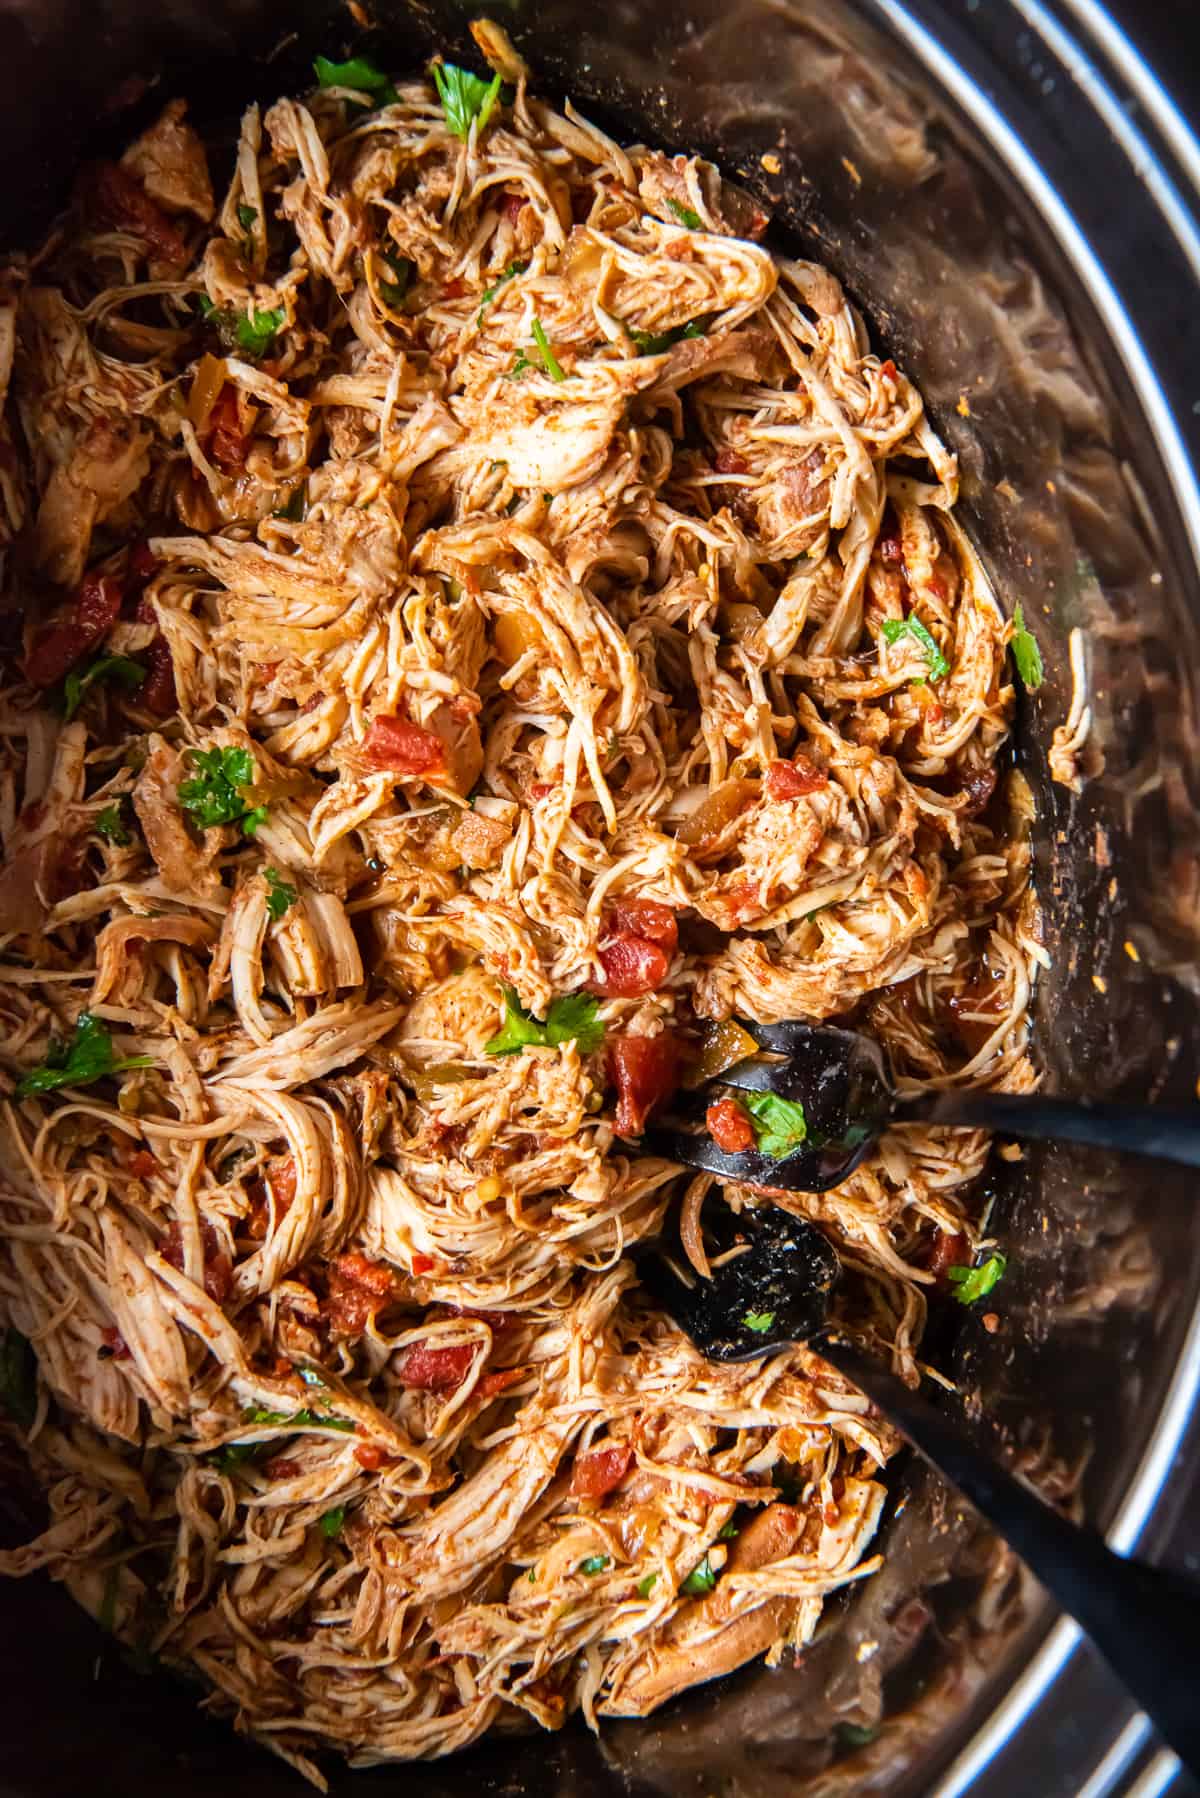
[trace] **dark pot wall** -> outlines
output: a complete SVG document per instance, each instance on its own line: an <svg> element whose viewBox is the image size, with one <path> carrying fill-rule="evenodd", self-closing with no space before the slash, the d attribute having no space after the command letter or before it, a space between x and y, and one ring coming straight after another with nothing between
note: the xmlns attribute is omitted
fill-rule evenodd
<svg viewBox="0 0 1200 1798"><path fill-rule="evenodd" d="M1038 1045L1052 1084L1093 1093L1193 1097L1200 1052L1196 941L1200 920L1196 667L1200 665L1200 590L1181 471L1146 373L1157 367L1196 456L1200 419L1170 383L1200 362L1196 276L1137 180L1121 145L1013 9L918 0L910 10L833 0L615 0L609 7L507 0L496 9L552 94L563 90L618 131L708 153L775 206L781 238L832 264L863 307L879 339L915 379L963 464L964 512L1005 601L1038 622L1050 679L1021 717L1021 756L1038 798L1036 856L1053 966L1038 988ZM375 1774L363 1790L498 1791L815 1793L925 1790L1050 1624L1035 1592L1024 1593L1024 1625L1005 1632L996 1579L979 1600L969 1528L939 1490L923 1482L889 1534L890 1561L796 1674L752 1673L695 1695L647 1725L497 1743L435 1768ZM972 1416L1046 1476L1084 1460L1087 1514L1132 1536L1150 1499L1134 1490L1196 1313L1200 1258L1184 1176L1057 1150L1020 1163L998 1194L1012 1263L998 1337L968 1324L953 1353ZM160 93L186 91L200 114L230 116L245 98L303 85L309 54L362 41L346 12L328 0L181 0L67 5L11 0L0 20L9 103L0 112L0 153L22 177L5 195L7 242L27 241L52 208L85 144L130 130ZM61 1594L36 1583L0 1590L1 1798L115 1794L294 1791L293 1775L196 1718L192 1693L128 1677L108 1653L93 1680L98 1637ZM828 1775L826 1688L844 1689L862 1640L895 1642L906 1599L953 1566L959 1578L936 1591L943 1643L888 1686L898 1715L879 1744ZM1107 1679L1086 1659L1072 1670L1071 1715L1026 1791L1070 1793L1129 1714ZM1086 633L1094 720L1086 790L1079 796L1049 781L1044 753L1069 704L1068 638L1076 625ZM375 46L395 67L464 41L468 4L377 0ZM1153 1547L1187 1548L1171 1515L1185 1489L1182 1468L1150 1528ZM972 77L996 99L990 117L973 100ZM139 103L131 75L164 79ZM1077 253L1071 219L1096 258Z"/></svg>

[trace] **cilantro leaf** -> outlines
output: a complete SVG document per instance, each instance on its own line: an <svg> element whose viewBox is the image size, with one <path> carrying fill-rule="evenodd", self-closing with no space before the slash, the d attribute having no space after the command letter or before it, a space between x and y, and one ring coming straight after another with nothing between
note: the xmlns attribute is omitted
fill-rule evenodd
<svg viewBox="0 0 1200 1798"><path fill-rule="evenodd" d="M502 287L517 275L525 271L529 265L526 259L510 261L490 288L484 291L477 316L477 325L481 325L485 309L496 297Z"/></svg>
<svg viewBox="0 0 1200 1798"><path fill-rule="evenodd" d="M273 512L272 517L290 522L303 522L307 512L307 482L301 481L291 491L284 505Z"/></svg>
<svg viewBox="0 0 1200 1798"><path fill-rule="evenodd" d="M118 1060L114 1056L111 1034L103 1022L87 1011L79 1015L71 1042L52 1044L45 1063L26 1072L17 1083L17 1097L24 1097L65 1087L83 1085L117 1072L153 1065L154 1057L142 1056Z"/></svg>
<svg viewBox="0 0 1200 1798"><path fill-rule="evenodd" d="M1044 680L1044 666L1039 646L1033 634L1025 627L1022 608L1019 604L1014 608L1013 623L1017 627L1009 646L1017 672L1026 690L1032 692L1040 688Z"/></svg>
<svg viewBox="0 0 1200 1798"><path fill-rule="evenodd" d="M610 1563L610 1557L603 1555L594 1555L582 1560L579 1564L578 1571L590 1576L594 1576L604 1571Z"/></svg>
<svg viewBox="0 0 1200 1798"><path fill-rule="evenodd" d="M237 351L254 360L262 359L273 348L275 337L286 321L286 313L281 309L264 309L260 311L236 311L226 308L215 308L210 302L207 307L202 307L208 322L216 331L222 346L228 352Z"/></svg>
<svg viewBox="0 0 1200 1798"><path fill-rule="evenodd" d="M0 1335L0 1407L8 1418L27 1432L32 1426L36 1410L37 1395L36 1382L36 1357L28 1340L16 1328L8 1327Z"/></svg>
<svg viewBox="0 0 1200 1798"><path fill-rule="evenodd" d="M101 810L95 819L94 830L102 839L118 847L128 846L132 840L131 834L122 821L124 801L123 797Z"/></svg>
<svg viewBox="0 0 1200 1798"><path fill-rule="evenodd" d="M882 631L885 640L890 646L906 635L910 635L922 649L928 666L930 680L937 680L950 673L950 665L936 641L925 625L914 614L902 620L889 619L883 622Z"/></svg>
<svg viewBox="0 0 1200 1798"><path fill-rule="evenodd" d="M740 1532L738 1526L731 1517L722 1527L718 1533L718 1540L731 1540L736 1538Z"/></svg>
<svg viewBox="0 0 1200 1798"><path fill-rule="evenodd" d="M244 1421L260 1425L290 1426L295 1428L312 1427L326 1428L351 1434L357 1427L352 1420L332 1415L319 1414L307 1408L302 1408L292 1413L279 1412L255 1407L244 1413Z"/></svg>
<svg viewBox="0 0 1200 1798"><path fill-rule="evenodd" d="M500 93L502 79L498 71L490 82L455 64L433 62L432 72L447 125L452 134L465 142L468 138L472 121L478 119L477 133L481 136L489 121Z"/></svg>
<svg viewBox="0 0 1200 1798"><path fill-rule="evenodd" d="M346 88L370 96L376 107L397 103L398 94L390 78L365 57L354 57L342 63L336 63L323 56L317 56L313 65L321 89L333 87Z"/></svg>
<svg viewBox="0 0 1200 1798"><path fill-rule="evenodd" d="M248 232L251 231L259 216L257 209L245 204L239 204L235 212L241 227Z"/></svg>
<svg viewBox="0 0 1200 1798"><path fill-rule="evenodd" d="M189 750L189 757L198 774L180 784L178 794L180 805L196 828L205 830L229 823L241 823L245 835L253 836L267 814L265 807L248 808L242 790L252 786L256 771L253 757L248 750L236 746L206 750Z"/></svg>
<svg viewBox="0 0 1200 1798"><path fill-rule="evenodd" d="M955 1286L954 1297L964 1305L973 1303L989 1294L1004 1275L1007 1265L1007 1257L996 1252L976 1267L952 1266L947 1270L948 1279Z"/></svg>
<svg viewBox="0 0 1200 1798"><path fill-rule="evenodd" d="M644 1599L648 1599L658 1579L657 1573L651 1573L638 1582L636 1589L638 1596Z"/></svg>
<svg viewBox="0 0 1200 1798"><path fill-rule="evenodd" d="M717 1572L713 1569L708 1554L692 1571L682 1583L680 1592L689 1596L696 1597L706 1595L713 1590L717 1581Z"/></svg>
<svg viewBox="0 0 1200 1798"><path fill-rule="evenodd" d="M655 355L664 353L680 341L706 335L709 322L708 317L700 317L685 324L660 333L654 333L626 324L625 331L641 355Z"/></svg>
<svg viewBox="0 0 1200 1798"><path fill-rule="evenodd" d="M284 881L278 870L270 866L264 871L268 886L267 910L272 921L278 921L298 900L298 890Z"/></svg>
<svg viewBox="0 0 1200 1798"><path fill-rule="evenodd" d="M506 372L505 378L514 380L522 378L535 365L529 361L523 348L518 350L511 369Z"/></svg>
<svg viewBox="0 0 1200 1798"><path fill-rule="evenodd" d="M532 333L546 371L554 382L559 383L566 379L565 373L554 354L541 321L535 316L532 322Z"/></svg>
<svg viewBox="0 0 1200 1798"><path fill-rule="evenodd" d="M774 1324L775 1318L774 1310L766 1312L748 1312L743 1316L742 1322L746 1328L758 1334L766 1334Z"/></svg>
<svg viewBox="0 0 1200 1798"><path fill-rule="evenodd" d="M673 215L687 228L694 231L702 229L702 221L698 213L693 209L683 205L668 196L666 203Z"/></svg>
<svg viewBox="0 0 1200 1798"><path fill-rule="evenodd" d="M739 1094L740 1102L752 1116L759 1152L773 1159L781 1159L789 1155L803 1143L807 1135L807 1123L803 1105L798 1101L787 1100L771 1092L744 1092ZM768 1325L750 1325L751 1328L769 1329Z"/></svg>
<svg viewBox="0 0 1200 1798"><path fill-rule="evenodd" d="M63 688L63 719L68 722L75 716L87 690L96 683L114 680L131 691L140 687L146 676L146 668L141 662L121 655L109 655L96 658L82 671L74 669L67 674Z"/></svg>
<svg viewBox="0 0 1200 1798"><path fill-rule="evenodd" d="M344 1524L346 1513L346 1506L339 1505L332 1508L323 1514L319 1521L319 1526L323 1534L329 1539L333 1539L340 1535Z"/></svg>
<svg viewBox="0 0 1200 1798"><path fill-rule="evenodd" d="M377 278L377 285L380 296L386 304L396 310L400 310L407 296L415 266L410 259L381 251L377 254L391 272L393 279L388 281Z"/></svg>
<svg viewBox="0 0 1200 1798"><path fill-rule="evenodd" d="M590 994L574 993L552 1001L544 1023L523 1009L514 990L506 986L503 990L505 1011L502 1029L485 1046L486 1053L496 1055L514 1053L526 1046L554 1046L574 1040L583 1054L599 1049L604 1039L604 1028L597 1018L598 1000Z"/></svg>

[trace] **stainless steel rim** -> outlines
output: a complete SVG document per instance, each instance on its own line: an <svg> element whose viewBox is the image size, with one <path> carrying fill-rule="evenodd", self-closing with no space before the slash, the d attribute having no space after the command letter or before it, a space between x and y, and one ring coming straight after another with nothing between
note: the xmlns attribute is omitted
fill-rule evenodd
<svg viewBox="0 0 1200 1798"><path fill-rule="evenodd" d="M991 145L1054 234L1106 326L1148 420L1172 482L1194 560L1200 567L1200 488L1175 417L1120 298L1078 225L1004 116L937 39L896 0L878 0L885 19ZM1085 50L1036 0L1016 0L1018 10L1087 96L1125 152L1200 281L1200 230L1162 163ZM1173 1460L1200 1393L1200 1313L1194 1313L1156 1429L1106 1538L1115 1550L1133 1551L1155 1512ZM1077 1625L1061 1618L983 1727L954 1761L936 1787L937 1798L957 1798L1003 1747L1045 1695L1083 1638ZM1065 0L1085 31L1100 41L1200 195L1200 146L1150 70L1115 24L1090 0ZM1116 1789L1151 1735L1149 1722L1138 1714L1109 1749L1087 1788L1097 1796ZM1154 1760L1154 1791L1164 1790L1179 1768L1174 1756L1164 1750Z"/></svg>

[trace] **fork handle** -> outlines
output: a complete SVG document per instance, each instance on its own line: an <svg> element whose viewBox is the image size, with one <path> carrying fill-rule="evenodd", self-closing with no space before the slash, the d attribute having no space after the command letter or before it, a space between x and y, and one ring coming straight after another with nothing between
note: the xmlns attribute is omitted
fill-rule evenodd
<svg viewBox="0 0 1200 1798"><path fill-rule="evenodd" d="M1078 1622L1172 1748L1192 1771L1200 1774L1200 1664L1195 1627L1200 1588L1179 1576L1115 1554L1095 1532L1074 1525L1044 1502L1027 1485L973 1446L960 1425L856 1346L830 1333L812 1338L808 1345L862 1390L925 1457L1016 1551L1061 1608Z"/></svg>
<svg viewBox="0 0 1200 1798"><path fill-rule="evenodd" d="M895 1123L920 1120L937 1124L977 1126L1035 1140L1067 1141L1200 1167L1200 1105L1190 1112L1098 1101L1070 1100L1034 1095L950 1090L924 1094L914 1100L899 1103Z"/></svg>

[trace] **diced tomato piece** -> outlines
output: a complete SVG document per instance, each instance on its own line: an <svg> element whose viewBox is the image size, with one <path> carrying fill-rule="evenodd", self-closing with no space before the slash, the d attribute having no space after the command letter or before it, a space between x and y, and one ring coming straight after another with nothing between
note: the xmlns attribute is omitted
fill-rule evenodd
<svg viewBox="0 0 1200 1798"><path fill-rule="evenodd" d="M659 945L670 955L674 954L678 945L678 931L674 913L669 907L659 902L637 898L622 898L614 901L605 914L605 927L613 937L632 936Z"/></svg>
<svg viewBox="0 0 1200 1798"><path fill-rule="evenodd" d="M706 1112L706 1125L710 1135L719 1148L728 1153L741 1153L753 1148L756 1139L751 1120L743 1107L734 1099L726 1097L709 1106Z"/></svg>
<svg viewBox="0 0 1200 1798"><path fill-rule="evenodd" d="M114 1326L109 1326L102 1329L101 1335L103 1343L112 1353L112 1358L119 1360L126 1360L131 1358L131 1352L118 1329Z"/></svg>
<svg viewBox="0 0 1200 1798"><path fill-rule="evenodd" d="M156 1157L146 1149L137 1149L127 1157L126 1166L129 1172L139 1179L151 1178L158 1170L159 1164Z"/></svg>
<svg viewBox="0 0 1200 1798"><path fill-rule="evenodd" d="M93 572L85 576L70 611L35 640L24 666L25 678L34 686L45 689L59 681L80 658L100 643L117 619L122 601L122 586L113 576Z"/></svg>
<svg viewBox="0 0 1200 1798"><path fill-rule="evenodd" d="M897 377L897 369L893 360L889 358L880 365L880 375L885 378L895 381Z"/></svg>
<svg viewBox="0 0 1200 1798"><path fill-rule="evenodd" d="M297 1477L303 1471L300 1463L289 1457L274 1457L263 1464L263 1470L270 1478L288 1478Z"/></svg>
<svg viewBox="0 0 1200 1798"><path fill-rule="evenodd" d="M204 1264L203 1284L207 1294L216 1304L222 1304L227 1297L232 1286L233 1266L230 1257L222 1251L219 1237L213 1225L206 1219L201 1219L200 1223ZM182 1273L184 1266L184 1257L181 1227L177 1221L173 1221L162 1249L163 1258Z"/></svg>
<svg viewBox="0 0 1200 1798"><path fill-rule="evenodd" d="M363 1442L354 1448L354 1458L367 1471L377 1471L390 1461L391 1457L377 1444Z"/></svg>
<svg viewBox="0 0 1200 1798"><path fill-rule="evenodd" d="M373 719L364 742L364 756L369 766L380 771L392 771L411 775L446 772L445 751L441 739L433 732L395 715L383 715Z"/></svg>
<svg viewBox="0 0 1200 1798"><path fill-rule="evenodd" d="M354 1251L338 1257L329 1266L327 1311L334 1328L344 1335L360 1335L367 1329L376 1313L396 1290L395 1274L389 1266L372 1261L360 1252Z"/></svg>
<svg viewBox="0 0 1200 1798"><path fill-rule="evenodd" d="M672 1094L678 1082L680 1052L675 1038L666 1032L654 1037L626 1036L615 1042L609 1051L609 1071L617 1092L616 1130L623 1136L633 1136L642 1133L648 1113Z"/></svg>
<svg viewBox="0 0 1200 1798"><path fill-rule="evenodd" d="M575 1458L569 1492L574 1496L595 1499L604 1497L618 1486L632 1462L634 1453L631 1443L611 1445Z"/></svg>
<svg viewBox="0 0 1200 1798"><path fill-rule="evenodd" d="M598 957L604 972L596 987L609 997L637 997L656 990L662 983L669 971L670 957L660 945L635 936L619 936L600 948Z"/></svg>
<svg viewBox="0 0 1200 1798"><path fill-rule="evenodd" d="M129 575L129 584L131 588L147 584L157 573L161 565L157 557L152 554L146 539L140 539L131 546L128 565Z"/></svg>
<svg viewBox="0 0 1200 1798"><path fill-rule="evenodd" d="M93 169L85 183L85 203L100 223L138 235L154 253L169 262L183 263L187 256L186 245L178 230L145 191L140 181L117 163L103 161Z"/></svg>
<svg viewBox="0 0 1200 1798"><path fill-rule="evenodd" d="M447 1391L457 1388L467 1376L478 1351L477 1345L468 1343L443 1347L431 1347L422 1341L402 1352L396 1364L397 1375L405 1386L418 1390Z"/></svg>
<svg viewBox="0 0 1200 1798"><path fill-rule="evenodd" d="M251 437L243 428L239 392L235 384L225 383L209 417L206 433L211 459L227 472L240 472L244 467Z"/></svg>
<svg viewBox="0 0 1200 1798"><path fill-rule="evenodd" d="M764 787L766 798L772 801L787 800L823 789L828 785L828 775L800 751L792 761L779 760L771 763L766 772Z"/></svg>
<svg viewBox="0 0 1200 1798"><path fill-rule="evenodd" d="M902 539L899 522L892 506L888 504L885 508L881 523L878 544L879 553L883 561L891 565L900 565L903 561Z"/></svg>
<svg viewBox="0 0 1200 1798"><path fill-rule="evenodd" d="M436 1258L416 1251L411 1258L411 1270L414 1276L421 1276L432 1271L436 1265Z"/></svg>
<svg viewBox="0 0 1200 1798"><path fill-rule="evenodd" d="M967 1239L964 1234L940 1230L934 1239L927 1266L928 1270L942 1285L947 1282L948 1269L952 1266L969 1265L970 1248Z"/></svg>
<svg viewBox="0 0 1200 1798"><path fill-rule="evenodd" d="M729 449L723 449L718 452L714 462L715 471L720 473L739 474L746 474L749 470L749 465L745 458L737 452Z"/></svg>
<svg viewBox="0 0 1200 1798"><path fill-rule="evenodd" d="M460 276L453 278L444 284L441 295L442 299L455 299L461 297L465 290L464 279Z"/></svg>
<svg viewBox="0 0 1200 1798"><path fill-rule="evenodd" d="M146 677L137 691L137 701L156 716L164 718L178 710L178 704L172 656L164 637L159 633L141 654L147 666Z"/></svg>
<svg viewBox="0 0 1200 1798"><path fill-rule="evenodd" d="M523 1366L493 1370L483 1373L474 1388L473 1397L483 1399L490 1399L517 1382L524 1377L527 1370Z"/></svg>

